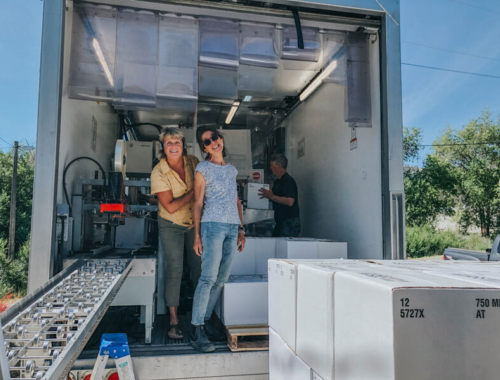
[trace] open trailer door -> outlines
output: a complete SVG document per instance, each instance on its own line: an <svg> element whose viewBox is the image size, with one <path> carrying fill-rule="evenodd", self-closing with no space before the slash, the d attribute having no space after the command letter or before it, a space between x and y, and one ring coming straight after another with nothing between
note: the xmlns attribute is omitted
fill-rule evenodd
<svg viewBox="0 0 500 380"><path fill-rule="evenodd" d="M279 94L282 101L270 105L264 96L254 98L255 108L282 109L282 117L272 127L285 130L283 142L291 159L291 172L302 179L301 203L304 211L305 232L312 236L348 241L353 250L352 258L405 258L400 58L399 5L396 0L385 0L383 10L377 2L332 0L327 3L275 1L251 4L179 1L159 2L119 0L70 1L54 0L44 4L39 110L29 280L29 291L33 290L53 276L58 253L58 241L56 235L57 206L66 203L63 194L62 173L66 164L76 156L89 155L108 168L119 131L116 111L129 108L139 117L145 108L156 108L172 93L157 91L168 87L159 85L155 78L153 93L144 87L140 98L128 91L114 89L123 77L133 75L121 66L124 61L108 60L108 53L97 37L89 46L95 53L97 65L108 62L108 70L102 70L102 81L113 88L113 100L106 99L110 92L94 90L80 93L92 99L82 100L70 88L71 75L72 37L75 30L73 14L75 8L89 6L106 8L102 15L116 8L120 17L109 16L115 30L133 15L142 14L135 24L150 41L155 54L159 54L152 25L157 22L156 30L161 32L161 18L170 15L182 15L191 20L206 19L198 26L199 30L231 30L236 22L238 54L218 61L201 44L198 64L188 69L197 71L198 101L195 117L190 120L199 126L217 112L213 105L200 107L200 99L224 98L219 116L223 122L235 101L247 92ZM361 44L367 47L369 65L346 48L344 55L346 66L367 67L371 78L368 93L371 114L358 121L346 101L348 83L338 84L334 75L314 92L309 90L318 76L326 77L322 49L329 34L333 45L337 42L333 32L346 33L346 42L363 36ZM274 26L268 30L280 42L276 57L268 55L256 66L251 64L255 57L250 54L241 54L241 38L266 29L255 28L254 23ZM297 11L306 46L321 46L318 60L311 63L298 46ZM69 174L68 184L76 178L94 178L95 167L90 162ZM128 52L133 41L124 41L121 31L114 43L117 52ZM234 119L259 120L260 112L246 114L242 111L253 107L241 107ZM156 59L150 59L156 69L141 71L142 76L161 74L161 65L169 62L160 60L157 72ZM183 91L182 107L188 110L193 91ZM282 71L281 83L287 91L280 92L279 86L270 86ZM308 161L323 168L323 173L314 173ZM301 77L302 85L298 90L285 85L296 82ZM213 18L224 19L225 23L213 23ZM140 99L139 107L129 103ZM328 114L336 109L334 120ZM319 119L320 128L312 129ZM335 99L334 108L328 99ZM234 70L235 65L246 70ZM235 80L238 84L230 91Z"/></svg>

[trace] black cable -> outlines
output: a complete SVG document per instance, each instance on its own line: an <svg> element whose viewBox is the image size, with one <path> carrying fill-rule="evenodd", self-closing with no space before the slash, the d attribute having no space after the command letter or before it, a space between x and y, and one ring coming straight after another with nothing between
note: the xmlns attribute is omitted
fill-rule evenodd
<svg viewBox="0 0 500 380"><path fill-rule="evenodd" d="M295 23L297 35L297 45L298 49L304 49L304 43L301 25L300 18L299 14L297 9L293 8L291 11L293 15Z"/></svg>
<svg viewBox="0 0 500 380"><path fill-rule="evenodd" d="M126 133L124 117L123 115L119 115L119 119L120 129L122 136L122 138L125 140L123 141L128 141L128 138Z"/></svg>
<svg viewBox="0 0 500 380"><path fill-rule="evenodd" d="M1 137L0 136L0 140L1 140L9 145L11 145L12 148L13 146L14 145L8 142L4 139Z"/></svg>
<svg viewBox="0 0 500 380"><path fill-rule="evenodd" d="M500 143L496 142L486 142L484 143L460 143L440 144L422 144L417 146L422 147L430 147L449 146L471 146L490 145L497 145Z"/></svg>
<svg viewBox="0 0 500 380"><path fill-rule="evenodd" d="M483 11L488 12L495 14L500 14L499 12L494 11L490 9L484 8L471 4L467 3L463 1L455 0L449 0L457 3L461 4L474 8L479 9Z"/></svg>
<svg viewBox="0 0 500 380"><path fill-rule="evenodd" d="M432 49L447 52L478 58L495 61L500 61L500 59L493 58L464 52L461 52L449 49L436 47L428 45L412 42L406 41L402 41L402 43L418 46Z"/></svg>
<svg viewBox="0 0 500 380"><path fill-rule="evenodd" d="M70 216L72 213L72 206L70 200L69 202L69 198L66 187L66 173L70 166L75 162L80 160L85 159L92 161L97 164L100 169L102 173L102 178L104 181L104 192L102 193L105 193L106 185L105 187L106 176L105 172L103 168L99 162L92 158L84 156L82 156L74 159L66 165L66 166L63 172L63 187L65 198L69 206L70 210Z"/></svg>
<svg viewBox="0 0 500 380"><path fill-rule="evenodd" d="M405 65L410 66L422 68L437 70L463 74L473 75L478 76L492 78L500 79L500 76L491 75L472 72L455 70L447 69L436 67L421 65L414 64L402 62L401 65Z"/></svg>

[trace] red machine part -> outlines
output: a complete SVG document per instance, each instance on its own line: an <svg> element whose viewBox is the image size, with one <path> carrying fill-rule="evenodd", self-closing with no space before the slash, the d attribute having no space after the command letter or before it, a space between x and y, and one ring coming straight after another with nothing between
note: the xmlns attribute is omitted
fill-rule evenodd
<svg viewBox="0 0 500 380"><path fill-rule="evenodd" d="M125 211L125 206L124 204L120 204L110 203L108 204L104 203L100 205L100 212L103 213L124 213Z"/></svg>

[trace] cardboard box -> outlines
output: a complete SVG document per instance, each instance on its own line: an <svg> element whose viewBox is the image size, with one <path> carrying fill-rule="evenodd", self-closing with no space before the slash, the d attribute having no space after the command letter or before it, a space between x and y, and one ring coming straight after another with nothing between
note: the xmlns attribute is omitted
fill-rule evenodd
<svg viewBox="0 0 500 380"><path fill-rule="evenodd" d="M403 271L431 273L438 274L442 272L450 274L450 272L457 273L461 272L480 273L489 274L487 273L500 274L500 266L493 264L463 261L458 261L442 260L438 261L426 260L419 261L407 260L397 260L393 261L389 260L367 260L365 261L371 264L376 265L376 267L390 270ZM467 278L458 278L457 279L467 281Z"/></svg>
<svg viewBox="0 0 500 380"><path fill-rule="evenodd" d="M231 269L231 275L251 275L256 274L256 266L255 268L256 256L255 258L256 251L255 238L247 237L244 249L242 252L236 251L233 258Z"/></svg>
<svg viewBox="0 0 500 380"><path fill-rule="evenodd" d="M455 268L426 271L427 273L447 278L450 278L462 281L465 281L485 286L497 287L500 288L500 274L496 271L473 270L475 268ZM465 269L472 269L470 270L463 270Z"/></svg>
<svg viewBox="0 0 500 380"><path fill-rule="evenodd" d="M230 276L228 281L224 286L223 292L221 298L221 308L219 316L226 326L251 325L268 324L268 281L267 276L259 275L248 275L246 276Z"/></svg>
<svg viewBox="0 0 500 380"><path fill-rule="evenodd" d="M277 258L288 259L341 259L339 258L347 259L347 242L337 242L329 240L304 238L282 238L277 241L276 256Z"/></svg>
<svg viewBox="0 0 500 380"><path fill-rule="evenodd" d="M268 274L269 284L269 326L273 328L295 353L296 347L295 341L296 323L297 275L297 263L290 261L271 259L269 262L269 270Z"/></svg>
<svg viewBox="0 0 500 380"><path fill-rule="evenodd" d="M231 270L231 275L251 275L255 274L266 275L268 274L268 260L276 256L276 238L263 238L247 237L245 247L243 252L236 252L234 255Z"/></svg>
<svg viewBox="0 0 500 380"><path fill-rule="evenodd" d="M295 355L287 345L273 329L269 327L269 380L310 380L312 377L312 371L299 357Z"/></svg>
<svg viewBox="0 0 500 380"><path fill-rule="evenodd" d="M326 379L333 379L334 335L334 316L333 312L334 304L334 277L338 271L370 271L370 265L362 261L350 260L329 260L319 261L314 262L308 261L302 262L298 265L296 325L296 353L317 372Z"/></svg>
<svg viewBox="0 0 500 380"><path fill-rule="evenodd" d="M323 380L317 373L313 371L312 374L312 380Z"/></svg>
<svg viewBox="0 0 500 380"><path fill-rule="evenodd" d="M269 200L266 198L260 199L259 190L262 188L269 189L269 184L247 183L245 186L245 198L247 201L247 208L252 209L269 209Z"/></svg>
<svg viewBox="0 0 500 380"><path fill-rule="evenodd" d="M361 266L366 267L369 265L360 261L348 260L290 260L270 259L268 267L269 289L269 324L289 346L296 353L297 311L297 282L300 277L299 264L335 265L339 266L338 270L348 270L352 268Z"/></svg>
<svg viewBox="0 0 500 380"><path fill-rule="evenodd" d="M259 274L268 275L268 260L276 257L276 244L277 238L254 238L255 250L255 274Z"/></svg>
<svg viewBox="0 0 500 380"><path fill-rule="evenodd" d="M340 242L329 240L322 239L318 241L318 259L348 259L347 246L347 242Z"/></svg>
<svg viewBox="0 0 500 380"><path fill-rule="evenodd" d="M363 272L344 271L336 273L334 277L334 315L334 338L335 342L334 361L330 356L330 367L313 368L324 380L333 379L333 367L336 380L370 379L375 380L470 379L496 379L500 370L498 351L500 347L500 333L497 326L500 316L500 307L492 307L493 300L500 300L500 290L477 285L473 286L468 282L421 273L385 271ZM316 342L319 353L322 342Z"/></svg>

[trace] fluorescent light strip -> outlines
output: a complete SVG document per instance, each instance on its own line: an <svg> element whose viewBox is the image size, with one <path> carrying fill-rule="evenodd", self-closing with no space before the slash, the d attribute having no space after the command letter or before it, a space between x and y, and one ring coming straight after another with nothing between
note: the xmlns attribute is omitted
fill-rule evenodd
<svg viewBox="0 0 500 380"><path fill-rule="evenodd" d="M304 101L311 93L315 91L327 76L331 74L332 71L336 68L338 64L338 60L334 60L330 62L328 66L324 68L320 75L317 76L306 88L299 96L300 101Z"/></svg>
<svg viewBox="0 0 500 380"><path fill-rule="evenodd" d="M108 66L99 43L97 39L93 37L92 44L94 49L96 53L98 59L104 71L106 77L111 87L114 87L114 83L112 75Z"/></svg>
<svg viewBox="0 0 500 380"><path fill-rule="evenodd" d="M229 125L231 122L234 116L240 105L240 101L234 101L234 102L226 118L225 123L225 124Z"/></svg>

